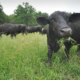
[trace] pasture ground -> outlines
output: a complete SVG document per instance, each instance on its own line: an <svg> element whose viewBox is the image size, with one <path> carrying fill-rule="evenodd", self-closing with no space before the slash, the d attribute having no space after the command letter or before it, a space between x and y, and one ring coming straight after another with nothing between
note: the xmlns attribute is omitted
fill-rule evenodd
<svg viewBox="0 0 80 80"><path fill-rule="evenodd" d="M29 34L21 36L23 35L21 34L17 35L17 37L12 39L8 36L3 35L1 39L0 37L0 80L80 80L80 53L76 53L77 47L78 46L73 46L70 51L70 55L69 53L70 58L69 61L66 61L65 58L66 56L64 50L64 46L62 46L62 48L56 53L54 54L53 52L52 61L52 65L50 66L44 67L48 64L46 64L47 58L47 40L46 35L42 35L38 33L32 33L34 34Z"/></svg>

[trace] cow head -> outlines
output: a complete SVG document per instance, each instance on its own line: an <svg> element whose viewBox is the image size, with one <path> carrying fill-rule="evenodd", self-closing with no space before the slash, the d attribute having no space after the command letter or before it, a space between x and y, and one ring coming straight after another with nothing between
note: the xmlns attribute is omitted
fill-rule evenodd
<svg viewBox="0 0 80 80"><path fill-rule="evenodd" d="M49 28L50 32L48 33L53 32L53 35L55 33L58 38L70 36L72 34L72 30L71 29L68 25L69 19L69 14L68 14L65 12L64 12L57 11L53 13L47 18L43 17L39 17L38 16L37 21L40 25L44 25L49 24Z"/></svg>

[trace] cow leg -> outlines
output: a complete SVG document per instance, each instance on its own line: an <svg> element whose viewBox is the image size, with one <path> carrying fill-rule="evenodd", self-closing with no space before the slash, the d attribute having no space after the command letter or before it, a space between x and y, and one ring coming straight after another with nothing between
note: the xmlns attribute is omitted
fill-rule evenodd
<svg viewBox="0 0 80 80"><path fill-rule="evenodd" d="M51 63L51 59L53 51L55 52L53 53L57 53L61 46L57 43L56 42L52 45L53 44L49 45L48 43L48 63Z"/></svg>
<svg viewBox="0 0 80 80"><path fill-rule="evenodd" d="M26 36L27 35L27 31L25 31Z"/></svg>
<svg viewBox="0 0 80 80"><path fill-rule="evenodd" d="M16 33L14 33L15 38L16 37Z"/></svg>
<svg viewBox="0 0 80 80"><path fill-rule="evenodd" d="M21 34L24 35L24 33Z"/></svg>
<svg viewBox="0 0 80 80"><path fill-rule="evenodd" d="M11 34L11 39L13 39L13 34Z"/></svg>
<svg viewBox="0 0 80 80"><path fill-rule="evenodd" d="M65 52L67 56L68 59L69 57L69 51L72 46L71 39L70 40L66 39L68 40L64 41L65 48Z"/></svg>
<svg viewBox="0 0 80 80"><path fill-rule="evenodd" d="M52 52L54 51L51 50L51 46L48 45L48 58L47 62L50 63L51 63Z"/></svg>
<svg viewBox="0 0 80 80"><path fill-rule="evenodd" d="M0 36L2 39L2 34L0 32Z"/></svg>
<svg viewBox="0 0 80 80"><path fill-rule="evenodd" d="M20 32L22 33L23 36L24 34L24 32Z"/></svg>

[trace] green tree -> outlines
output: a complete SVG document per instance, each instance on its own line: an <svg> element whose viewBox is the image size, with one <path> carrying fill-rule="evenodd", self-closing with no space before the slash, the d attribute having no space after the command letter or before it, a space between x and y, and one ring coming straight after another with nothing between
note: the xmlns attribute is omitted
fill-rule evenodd
<svg viewBox="0 0 80 80"><path fill-rule="evenodd" d="M2 12L3 8L1 4L0 5L0 14Z"/></svg>
<svg viewBox="0 0 80 80"><path fill-rule="evenodd" d="M30 5L28 4L30 3L25 2L27 3L23 3L23 7L22 5L18 5L17 9L14 11L14 14L16 18L17 23L24 23L28 26L33 24L31 23L34 21L32 21L34 17L35 9L36 8L34 8Z"/></svg>
<svg viewBox="0 0 80 80"><path fill-rule="evenodd" d="M2 15L3 17L2 13L3 15L3 8L1 4L0 5L0 24L4 23L3 22Z"/></svg>
<svg viewBox="0 0 80 80"><path fill-rule="evenodd" d="M26 2L26 3L21 4L23 5L18 5L17 9L15 9L14 14L16 19L15 19L18 24L23 24L21 23L25 24L24 23L28 26L32 26L39 25L36 20L37 17L41 16L48 17L48 15L49 14L45 13L40 12L42 11L36 12L35 8L34 8L30 5L28 5L30 4Z"/></svg>
<svg viewBox="0 0 80 80"><path fill-rule="evenodd" d="M6 22L8 22L8 16L3 12L3 8L1 4L0 5L0 24L2 24Z"/></svg>
<svg viewBox="0 0 80 80"><path fill-rule="evenodd" d="M42 16L48 18L50 16L46 13L42 13Z"/></svg>
<svg viewBox="0 0 80 80"><path fill-rule="evenodd" d="M10 23L17 23L16 20L15 16L16 15L12 14L8 16L9 22Z"/></svg>

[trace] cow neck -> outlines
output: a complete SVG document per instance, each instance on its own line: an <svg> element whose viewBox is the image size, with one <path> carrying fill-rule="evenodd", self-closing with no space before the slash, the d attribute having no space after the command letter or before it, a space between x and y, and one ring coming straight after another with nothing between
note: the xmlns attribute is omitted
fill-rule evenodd
<svg viewBox="0 0 80 80"><path fill-rule="evenodd" d="M57 41L57 37L55 33L52 28L53 27L49 27L48 38L49 38L51 43L55 45L55 44Z"/></svg>
<svg viewBox="0 0 80 80"><path fill-rule="evenodd" d="M52 27L49 27L49 36L53 42L54 41L55 41L56 38L57 40L57 35L55 31L53 31Z"/></svg>

